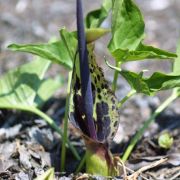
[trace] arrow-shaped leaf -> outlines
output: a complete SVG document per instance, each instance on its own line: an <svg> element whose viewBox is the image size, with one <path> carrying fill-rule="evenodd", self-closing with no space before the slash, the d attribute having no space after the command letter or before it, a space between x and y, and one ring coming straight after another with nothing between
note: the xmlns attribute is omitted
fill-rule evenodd
<svg viewBox="0 0 180 180"><path fill-rule="evenodd" d="M26 108L26 109L34 107L41 106L62 84L62 80L60 80L56 81L52 79L46 79L48 80L43 79L44 75L48 68L50 64L50 61L46 61L42 59L38 59L33 61L8 72L1 77L0 78L0 108L15 108L22 109Z"/></svg>
<svg viewBox="0 0 180 180"><path fill-rule="evenodd" d="M53 62L64 66L67 68L72 68L72 63L71 58L70 58L66 48L64 45L65 44L61 41L56 41L56 42L44 44L27 44L23 45L17 44L12 44L7 47L14 51L28 52L39 56L46 59L53 61Z"/></svg>
<svg viewBox="0 0 180 180"><path fill-rule="evenodd" d="M157 92L161 90L165 90L170 89L177 87L180 87L180 75L165 74L163 73L157 72L153 73L150 77L143 77L143 73L142 72L138 74L137 73L126 70L122 70L119 68L113 66L106 62L108 65L108 66L117 71L125 78L131 87L133 89L137 91L137 93L142 93L148 95L152 95Z"/></svg>
<svg viewBox="0 0 180 180"><path fill-rule="evenodd" d="M37 55L45 59L51 60L53 62L62 65L68 69L72 69L72 66L74 58L77 48L77 32L69 32L64 28L60 30L61 40L59 40L55 42L51 42L44 44L23 44L25 45L17 44L12 44L7 47L14 51L27 52ZM87 42L91 42L94 41L109 32L109 30L101 28L92 28L94 29L90 29L86 30L86 38Z"/></svg>
<svg viewBox="0 0 180 180"><path fill-rule="evenodd" d="M141 12L133 1L134 0L114 0L112 11L112 38L108 46L109 49L112 55L115 59L117 61L125 62L128 61L140 60L152 58L156 58L163 59L172 58L176 57L176 54L150 46L144 45L142 42L145 36L144 33L144 21Z"/></svg>

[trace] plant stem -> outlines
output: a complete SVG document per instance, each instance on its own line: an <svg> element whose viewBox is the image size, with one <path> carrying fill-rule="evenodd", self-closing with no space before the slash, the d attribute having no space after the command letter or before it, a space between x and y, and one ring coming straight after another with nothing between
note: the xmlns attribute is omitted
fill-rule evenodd
<svg viewBox="0 0 180 180"><path fill-rule="evenodd" d="M85 153L78 166L75 172L75 174L81 171L82 168L86 161L86 153Z"/></svg>
<svg viewBox="0 0 180 180"><path fill-rule="evenodd" d="M53 120L52 118L51 118L43 112L37 108L36 107L32 107L20 105L21 106L13 105L11 106L0 106L1 109L14 109L24 111L30 112L35 114L39 116L45 120L51 127L52 128L56 131L58 132L58 133L61 137L63 136L63 132L61 130L56 124ZM80 157L73 145L71 144L69 140L67 140L67 144L71 150L73 154L77 160L80 160Z"/></svg>
<svg viewBox="0 0 180 180"><path fill-rule="evenodd" d="M114 77L112 85L112 91L115 92L117 87L117 83L119 72L116 70L115 69L114 76ZM120 68L121 64L121 62L116 62L116 67L119 68Z"/></svg>
<svg viewBox="0 0 180 180"><path fill-rule="evenodd" d="M87 142L85 139L86 149L86 173L91 174L96 174L104 176L110 176L114 175L114 172L113 159L112 155L107 146L101 143L89 140Z"/></svg>
<svg viewBox="0 0 180 180"><path fill-rule="evenodd" d="M66 144L68 137L67 138L68 124L68 118L69 108L69 104L70 92L72 75L72 71L70 71L68 77L67 95L66 100L65 112L64 123L64 130L62 142L64 143L62 143L61 158L61 171L64 171L65 170L65 166L66 150Z"/></svg>
<svg viewBox="0 0 180 180"><path fill-rule="evenodd" d="M136 94L136 91L134 89L130 91L118 104L118 108L122 108L120 107L131 97L135 94Z"/></svg>
<svg viewBox="0 0 180 180"><path fill-rule="evenodd" d="M169 104L173 102L177 97L177 94L176 93L172 93L172 95L163 102L155 111L150 117L146 122L145 120L143 127L139 129L139 130L136 134L132 139L125 152L123 155L122 160L125 162L127 160L136 144L141 138L143 136L144 132L155 119L157 116L158 115L166 108L167 108Z"/></svg>

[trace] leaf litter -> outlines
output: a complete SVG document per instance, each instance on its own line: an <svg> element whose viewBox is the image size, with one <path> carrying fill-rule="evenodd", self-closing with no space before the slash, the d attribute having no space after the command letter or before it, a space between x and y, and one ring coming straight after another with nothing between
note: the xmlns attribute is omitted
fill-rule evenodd
<svg viewBox="0 0 180 180"><path fill-rule="evenodd" d="M60 149L59 142L61 141L59 136L55 133L46 125L40 122L42 121L33 116L30 117L27 113L19 113L16 118L16 114L12 112L11 116L14 116L14 123L11 123L7 126L6 124L6 131L10 130L12 133L17 131L15 127L21 124L21 127L18 133L14 133L14 136L5 136L1 139L0 150L0 178L5 179L11 178L22 179L31 179L45 172L48 168L52 166L56 167L56 172L60 162L59 155ZM174 140L173 146L168 150L161 149L158 145L158 139L159 133L163 128L159 126L155 133L152 131L154 135L150 132L150 137L144 137L138 144L136 148L133 152L128 163L124 165L126 170L127 176L133 177L132 174L136 175L141 171L140 176L143 180L143 177L147 178L160 177L166 179L174 177L178 177L180 158L179 154L180 150L179 129L174 127L171 131L171 135L173 136ZM76 178L80 178L83 174L74 175L69 172L73 172L78 164L73 158L70 152L68 152L67 169L65 174L57 174L56 178L61 179L65 175L71 179ZM84 146L71 126L70 136L74 144L76 144L82 155ZM129 140L127 139L119 145L112 146L114 153L121 153L123 148ZM158 118L158 125L160 120L163 121L169 116L165 116L170 109L164 112L163 119L160 115ZM137 123L141 124L141 121L138 122L138 116L136 119L132 118L131 113L125 117L132 121L136 120ZM162 159L166 159L166 161L153 168L152 165ZM131 102L131 109L135 108L137 113L136 101L132 100ZM147 167L146 171L142 172L141 168ZM99 177L91 176L95 179L104 179ZM133 135L135 131L130 133L127 137ZM26 115L25 119L17 119ZM121 152L119 150L118 146L122 146ZM4 118L7 117L3 109ZM11 120L11 119L9 113L7 118ZM122 179L123 177L117 177L117 179ZM174 121L179 121L176 117ZM164 128L167 129L168 125ZM143 111L140 108L139 111ZM131 168L131 171L127 170Z"/></svg>

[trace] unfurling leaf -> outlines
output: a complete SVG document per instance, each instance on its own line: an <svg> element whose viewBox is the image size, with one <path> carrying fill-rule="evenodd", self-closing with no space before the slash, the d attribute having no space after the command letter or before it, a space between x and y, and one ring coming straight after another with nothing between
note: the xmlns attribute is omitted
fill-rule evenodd
<svg viewBox="0 0 180 180"><path fill-rule="evenodd" d="M107 17L111 8L112 8L112 1L110 0L104 0L102 5L100 9L94 10L88 13L85 19L85 22L86 28L95 28L100 27L100 26L102 23Z"/></svg>

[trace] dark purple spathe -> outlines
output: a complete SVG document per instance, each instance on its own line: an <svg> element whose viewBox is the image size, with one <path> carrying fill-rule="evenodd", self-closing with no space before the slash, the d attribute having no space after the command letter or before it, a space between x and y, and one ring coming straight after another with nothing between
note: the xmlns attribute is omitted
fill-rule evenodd
<svg viewBox="0 0 180 180"><path fill-rule="evenodd" d="M91 84L91 80L89 67L88 62L88 54L86 42L84 27L83 13L82 8L82 4L81 0L77 0L76 2L77 10L77 26L78 42L78 46L80 65L80 71L81 87L81 91L83 103L83 110L86 118L86 125L89 132L90 137L95 140L97 140L97 137L94 123L93 118L93 101Z"/></svg>

